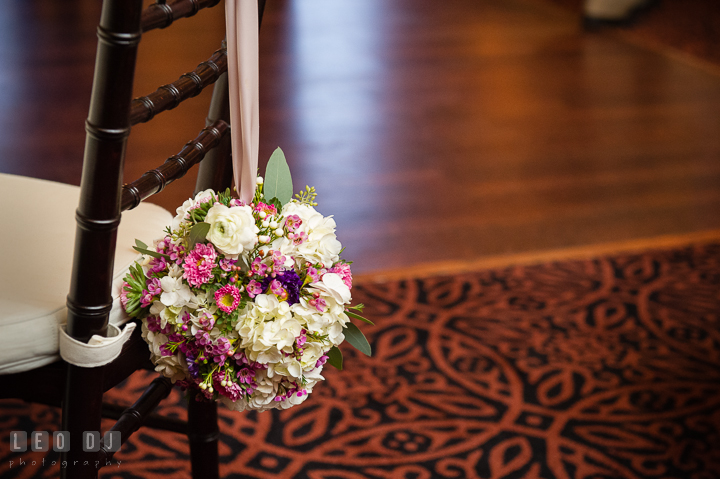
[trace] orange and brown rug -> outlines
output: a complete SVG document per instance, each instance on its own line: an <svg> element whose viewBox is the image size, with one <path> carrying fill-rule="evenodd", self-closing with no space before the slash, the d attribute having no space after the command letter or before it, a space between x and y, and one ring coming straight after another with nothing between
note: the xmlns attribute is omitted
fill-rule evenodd
<svg viewBox="0 0 720 479"><path fill-rule="evenodd" d="M375 349L373 358L361 357L347 347L344 372L327 369L326 379L303 405L281 412L236 414L221 410L221 475L226 478L384 479L389 478L683 478L720 478L720 243L664 251L502 268L452 276L363 284L354 288L354 299L367 305L366 313L377 325L363 328ZM188 446L183 436L143 428L117 457L122 464L103 470L104 477L123 478L189 477ZM58 410L3 401L0 405L0 438L7 438L11 430L57 430ZM42 456L25 455L26 465L8 468L10 457L5 443L0 450L2 478L54 477L59 471L38 464ZM111 399L127 403L148 381L142 373L111 393ZM184 413L180 394L174 391L161 412L180 416Z"/></svg>

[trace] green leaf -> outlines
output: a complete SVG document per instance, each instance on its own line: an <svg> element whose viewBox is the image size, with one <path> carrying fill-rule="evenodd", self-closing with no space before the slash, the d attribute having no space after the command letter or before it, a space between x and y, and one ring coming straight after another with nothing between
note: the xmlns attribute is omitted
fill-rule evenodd
<svg viewBox="0 0 720 479"><path fill-rule="evenodd" d="M366 318L363 317L357 314L350 311L345 311L346 315L352 318L354 318L362 321L369 324L374 325L374 323Z"/></svg>
<svg viewBox="0 0 720 479"><path fill-rule="evenodd" d="M190 230L188 238L188 251L192 251L197 243L205 241L210 228L210 224L205 222L199 222L194 225Z"/></svg>
<svg viewBox="0 0 720 479"><path fill-rule="evenodd" d="M266 200L266 204L273 205L275 206L278 212L280 212L282 208L282 205L280 201L275 197L274 197L269 200Z"/></svg>
<svg viewBox="0 0 720 479"><path fill-rule="evenodd" d="M368 342L364 335L357 326L352 323L348 322L344 331L344 335L348 342L358 350L367 356L371 356L372 352L371 347Z"/></svg>
<svg viewBox="0 0 720 479"><path fill-rule="evenodd" d="M265 198L277 198L283 206L291 200L293 193L293 188L291 174L283 152L280 148L277 148L270 157L266 169L263 188Z"/></svg>
<svg viewBox="0 0 720 479"><path fill-rule="evenodd" d="M336 369L341 370L343 369L343 357L341 351L335 345L327 352L328 358L328 363L335 367Z"/></svg>
<svg viewBox="0 0 720 479"><path fill-rule="evenodd" d="M135 242L137 247L144 249L148 249L148 248L147 244L144 243L138 239L136 239Z"/></svg>
<svg viewBox="0 0 720 479"><path fill-rule="evenodd" d="M133 249L142 254L148 255L153 257L156 258L161 258L163 257L167 259L171 259L168 255L160 253L136 246L134 246Z"/></svg>

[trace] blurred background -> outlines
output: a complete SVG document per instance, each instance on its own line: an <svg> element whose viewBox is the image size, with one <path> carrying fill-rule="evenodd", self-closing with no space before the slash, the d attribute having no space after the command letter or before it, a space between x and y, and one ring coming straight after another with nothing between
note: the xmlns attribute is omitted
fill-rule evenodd
<svg viewBox="0 0 720 479"><path fill-rule="evenodd" d="M720 8L715 0L664 0L623 28L582 29L582 3L578 0L269 0L261 33L261 166L277 146L284 148L298 189L309 183L317 188L321 213L335 215L339 236L356 273L371 275L409 269L437 270L482 264L493 259L562 251L601 251L695 235L714 236L720 227ZM100 2L93 0L8 0L0 17L0 171L79 185ZM135 92L140 97L205 61L224 37L223 8L200 11L199 22L178 21L168 34L147 33L141 43ZM203 127L210 91L147 124L132 128L126 163L127 183L175 153ZM192 193L195 171L150 200L172 211Z"/></svg>

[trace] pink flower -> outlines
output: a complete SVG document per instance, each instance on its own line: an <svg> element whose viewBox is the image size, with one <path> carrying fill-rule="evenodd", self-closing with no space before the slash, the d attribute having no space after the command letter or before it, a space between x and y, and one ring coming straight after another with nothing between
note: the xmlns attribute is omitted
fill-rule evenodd
<svg viewBox="0 0 720 479"><path fill-rule="evenodd" d="M219 265L222 270L227 272L231 271L233 265L235 264L236 260L221 259L219 262Z"/></svg>
<svg viewBox="0 0 720 479"><path fill-rule="evenodd" d="M215 324L215 320L212 314L208 312L204 312L197 318L201 328L208 331L212 330Z"/></svg>
<svg viewBox="0 0 720 479"><path fill-rule="evenodd" d="M144 290L142 291L141 302L141 306L142 308L146 308L150 306L153 303L154 297L148 290Z"/></svg>
<svg viewBox="0 0 720 479"><path fill-rule="evenodd" d="M283 294L285 291L282 286L282 285L278 280L274 279L270 284L270 289L272 293L279 296Z"/></svg>
<svg viewBox="0 0 720 479"><path fill-rule="evenodd" d="M263 289L261 283L258 282L254 280L252 280L248 283L247 288L248 295L252 298L253 298L257 295L262 293Z"/></svg>
<svg viewBox="0 0 720 479"><path fill-rule="evenodd" d="M316 363L315 368L317 368L323 366L327 361L329 357L326 355L324 355L320 357Z"/></svg>
<svg viewBox="0 0 720 479"><path fill-rule="evenodd" d="M170 237L166 237L164 240L158 243L157 250L158 252L169 255L170 261L179 265L182 264L184 258L185 252L185 247L181 244L177 245L173 243ZM164 263L164 257L163 260Z"/></svg>
<svg viewBox="0 0 720 479"><path fill-rule="evenodd" d="M306 233L304 232L295 233L292 239L295 245L299 245L306 241L308 237ZM287 238L290 238L289 234Z"/></svg>
<svg viewBox="0 0 720 479"><path fill-rule="evenodd" d="M224 373L216 372L213 375L213 385L218 391L222 395L227 397L233 401L237 401L243 393L242 389L234 382L230 378L225 376ZM222 385L223 381L225 381L225 386Z"/></svg>
<svg viewBox="0 0 720 479"><path fill-rule="evenodd" d="M192 252L185 257L183 278L187 280L190 285L196 287L206 283L213 277L212 270L215 266L215 262L217 254L213 246L209 244L198 243Z"/></svg>
<svg viewBox="0 0 720 479"><path fill-rule="evenodd" d="M250 272L255 275L258 275L262 276L266 274L268 270L268 265L261 263L262 259L258 257L253 260L251 265Z"/></svg>
<svg viewBox="0 0 720 479"><path fill-rule="evenodd" d="M239 306L241 295L240 291L235 285L226 285L215 292L214 297L219 309L227 313L234 311Z"/></svg>
<svg viewBox="0 0 720 479"><path fill-rule="evenodd" d="M327 309L327 305L326 301L322 298L316 298L309 301L308 304L314 307L317 311L321 313L326 311L325 310Z"/></svg>
<svg viewBox="0 0 720 479"><path fill-rule="evenodd" d="M306 343L307 339L306 332L308 332L304 329L302 329L301 332L300 337L299 335L296 339L296 343L298 347L302 348L302 346Z"/></svg>
<svg viewBox="0 0 720 479"><path fill-rule="evenodd" d="M284 270L284 265L286 261L286 257L279 251L271 250L271 259L273 263L273 267L274 271L279 272Z"/></svg>
<svg viewBox="0 0 720 479"><path fill-rule="evenodd" d="M301 218L297 215L288 215L290 216L286 217L285 225L289 233L290 232L295 232L298 227L302 224L302 222Z"/></svg>
<svg viewBox="0 0 720 479"><path fill-rule="evenodd" d="M327 272L338 274L342 279L344 283L348 288L352 288L352 275L350 265L345 263L341 263L334 266Z"/></svg>
<svg viewBox="0 0 720 479"><path fill-rule="evenodd" d="M308 266L307 274L312 278L312 282L316 282L320 281L320 275L318 271L315 267L311 266L309 268Z"/></svg>
<svg viewBox="0 0 720 479"><path fill-rule="evenodd" d="M127 308L127 304L129 300L127 296L128 293L130 289L130 285L126 282L124 282L121 289L120 298L121 304L124 310L128 309Z"/></svg>
<svg viewBox="0 0 720 479"><path fill-rule="evenodd" d="M261 212L265 212L268 216L273 216L277 214L277 210L275 206L263 203L257 203L259 204L255 207L255 211Z"/></svg>

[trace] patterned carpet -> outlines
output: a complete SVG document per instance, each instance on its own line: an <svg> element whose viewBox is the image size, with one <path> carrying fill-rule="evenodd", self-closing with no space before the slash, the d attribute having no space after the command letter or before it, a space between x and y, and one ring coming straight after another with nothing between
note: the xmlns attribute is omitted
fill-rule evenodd
<svg viewBox="0 0 720 479"><path fill-rule="evenodd" d="M366 313L377 325L363 328L375 348L373 358L359 357L346 347L346 371L327 371L326 380L303 405L283 412L239 414L222 411L221 473L224 477L337 479L434 478L720 478L720 244L666 251L484 271L456 276L361 285L354 289L354 299L367 305ZM183 436L144 429L117 458L123 462L103 470L104 477L120 478L189 477L187 442ZM8 437L9 430L54 430L59 417L55 409L4 401L0 410L0 437ZM2 444L2 478L53 477L58 469L29 464L43 456L26 454L24 466L7 467L11 458ZM124 403L147 379L139 376L111 394L113 399ZM174 392L162 412L183 415L181 396Z"/></svg>

